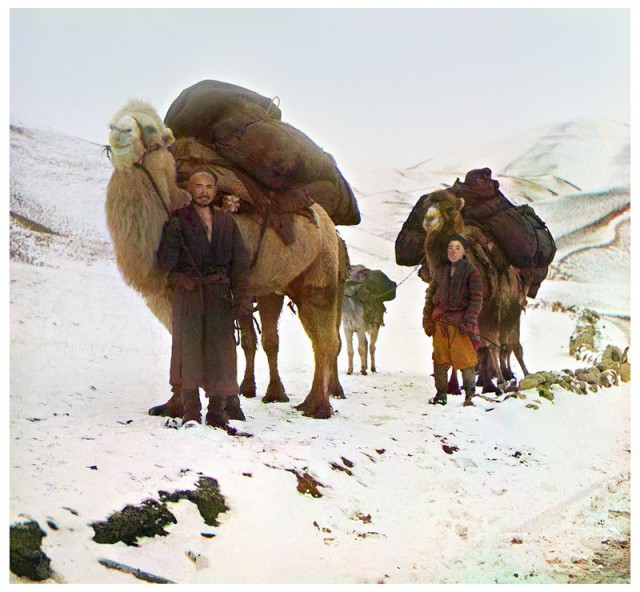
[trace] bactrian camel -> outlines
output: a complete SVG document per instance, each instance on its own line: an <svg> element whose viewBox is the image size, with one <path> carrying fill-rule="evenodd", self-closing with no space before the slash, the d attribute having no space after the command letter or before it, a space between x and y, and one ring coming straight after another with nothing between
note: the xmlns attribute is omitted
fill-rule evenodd
<svg viewBox="0 0 640 592"><path fill-rule="evenodd" d="M501 248L478 224L464 221L461 213L464 203L463 199L446 190L431 193L424 205L425 211L423 225L426 235L424 246L427 274L431 275L436 266L445 262L448 239L453 233L463 233L469 240L471 246L466 256L479 269L483 284L483 305L478 320L480 332L484 343L479 352L478 383L483 385L483 392L497 391L492 379L497 378L500 383L512 376L509 365L509 355L514 352L525 374L529 373L524 363L522 347L520 343L520 323L521 313L525 306L528 287L527 281L517 269L508 263Z"/></svg>
<svg viewBox="0 0 640 592"><path fill-rule="evenodd" d="M270 379L264 402L288 401L278 370L278 338L277 323L286 294L296 306L300 320L313 345L315 368L310 392L298 407L305 415L317 418L327 418L333 414L329 396L345 397L338 378L337 358L340 348L339 332L345 279L348 275L348 259L344 244L338 236L333 222L321 207L313 204L313 217L296 215L293 225L294 242L287 247L271 228L267 227L262 236L261 219L251 214L236 215L237 223L254 263L250 276L251 289L257 300L262 326L262 343L269 362ZM115 115L111 123L109 140L114 170L107 190L106 213L117 264L125 281L142 295L150 309L170 332L171 290L166 276L156 268L155 255L168 213L188 203L188 195L177 186L175 161L168 148L174 141L173 135L150 105L141 101L131 100ZM248 396L255 396L254 358L256 349L256 336L253 330L242 334L242 344L247 362L241 392ZM179 417L179 411L170 414Z"/></svg>

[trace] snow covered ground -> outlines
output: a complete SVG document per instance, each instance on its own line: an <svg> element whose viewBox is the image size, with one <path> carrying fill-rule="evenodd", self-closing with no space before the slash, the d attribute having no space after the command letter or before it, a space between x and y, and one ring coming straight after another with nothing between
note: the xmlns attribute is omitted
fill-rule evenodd
<svg viewBox="0 0 640 592"><path fill-rule="evenodd" d="M354 262L381 269L401 284L389 308L377 349L378 374L346 376L346 351L340 355L341 380L348 398L332 402L336 414L329 420L306 419L293 407L305 398L312 378L312 349L297 319L286 307L281 322L281 372L292 403L265 405L258 399L241 401L248 421L233 423L253 438L235 438L205 426L176 431L145 411L168 397L169 335L120 277L108 245L102 205L111 167L97 147L50 132L15 127L11 134L10 405L10 523L34 519L46 533L42 545L55 575L46 582L120 584L139 583L133 576L106 568L97 561L104 557L180 583L585 583L629 581L630 499L630 383L579 396L556 387L553 402L525 390L525 398L480 399L471 409L455 396L445 408L426 405L433 391L430 342L421 330L421 315L425 286L410 269L395 266L392 244L417 197L477 166L491 166L509 197L534 177L546 179L529 195L558 240L560 259L522 320L525 355L530 371L576 369L589 365L568 355L577 315L566 307L588 307L600 313L598 345L629 346L629 216L628 135L620 125L602 121L575 123L513 139L502 147L503 161L460 156L430 161L410 171L349 172L364 217L360 227L340 228ZM90 524L165 492L190 489L202 474L216 479L229 507L216 527L207 526L190 501L167 505L178 521L167 527L168 537L141 538L137 546L97 544ZM321 497L299 493L295 472L315 478ZM268 374L264 353L259 351L257 372L258 390L266 388ZM573 152L587 161L581 168L565 155ZM540 149L552 136L554 149ZM11 573L10 582L28 583Z"/></svg>

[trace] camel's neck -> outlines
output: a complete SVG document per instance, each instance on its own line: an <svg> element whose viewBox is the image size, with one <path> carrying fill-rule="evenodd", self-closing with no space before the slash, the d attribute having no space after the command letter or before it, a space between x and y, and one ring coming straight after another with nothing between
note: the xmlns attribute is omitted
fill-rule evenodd
<svg viewBox="0 0 640 592"><path fill-rule="evenodd" d="M450 236L456 233L463 233L465 228L462 218L458 218L446 221L442 228L436 231L427 232L425 244L430 247L436 246L444 244L445 247Z"/></svg>
<svg viewBox="0 0 640 592"><path fill-rule="evenodd" d="M446 222L440 230L436 231L428 232L425 241L425 254L429 268L433 271L435 267L447 262L447 249L449 237L454 234L464 232L464 223L461 217L457 217Z"/></svg>

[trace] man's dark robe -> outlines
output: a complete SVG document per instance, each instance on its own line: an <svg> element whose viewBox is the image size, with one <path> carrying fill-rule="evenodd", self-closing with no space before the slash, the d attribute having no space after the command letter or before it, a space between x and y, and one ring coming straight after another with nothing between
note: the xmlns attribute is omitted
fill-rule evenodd
<svg viewBox="0 0 640 592"><path fill-rule="evenodd" d="M170 381L171 385L181 385L183 389L204 388L209 396L227 397L238 393L236 348L233 321L249 314L252 304L248 291L249 275L249 256L233 217L230 213L213 210L211 241L207 239L205 226L198 215L194 205L190 204L174 213L164 229L157 255L158 266L169 273L175 285L172 310L172 347Z"/></svg>

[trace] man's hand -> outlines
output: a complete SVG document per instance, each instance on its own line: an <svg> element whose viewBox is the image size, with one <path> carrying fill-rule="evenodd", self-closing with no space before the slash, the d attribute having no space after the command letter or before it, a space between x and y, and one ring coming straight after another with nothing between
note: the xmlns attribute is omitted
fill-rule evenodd
<svg viewBox="0 0 640 592"><path fill-rule="evenodd" d="M466 321L463 320L460 327L459 328L460 332L464 335L473 336L474 334L474 327L473 323Z"/></svg>
<svg viewBox="0 0 640 592"><path fill-rule="evenodd" d="M425 317L424 319L423 317L423 328L427 336L432 337L435 331L435 324L433 320Z"/></svg>
<svg viewBox="0 0 640 592"><path fill-rule="evenodd" d="M181 231L180 227L180 223L178 217L174 215L175 216L170 216L170 217L167 223L168 229L170 231L174 234L179 234Z"/></svg>
<svg viewBox="0 0 640 592"><path fill-rule="evenodd" d="M163 242L171 249L178 249L182 243L181 235L182 236L180 224L179 220L177 216L171 216L168 221L164 233Z"/></svg>

